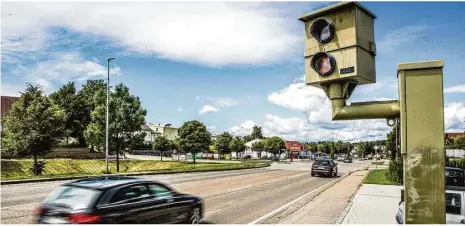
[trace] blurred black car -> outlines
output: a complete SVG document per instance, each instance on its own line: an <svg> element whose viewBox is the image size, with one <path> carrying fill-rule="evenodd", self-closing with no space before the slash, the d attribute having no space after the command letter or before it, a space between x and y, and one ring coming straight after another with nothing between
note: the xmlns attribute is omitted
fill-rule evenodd
<svg viewBox="0 0 465 226"><path fill-rule="evenodd" d="M454 186L465 187L465 171L461 169L457 168L447 167L445 169L445 181L447 186Z"/></svg>
<svg viewBox="0 0 465 226"><path fill-rule="evenodd" d="M320 175L321 174L325 175L329 177L336 177L337 175L337 162L336 164L333 160L324 158L319 158L321 159L317 159L312 165L311 170L311 176L315 176L316 174Z"/></svg>
<svg viewBox="0 0 465 226"><path fill-rule="evenodd" d="M353 161L351 157L347 156L346 156L343 161L345 163L352 163Z"/></svg>
<svg viewBox="0 0 465 226"><path fill-rule="evenodd" d="M193 224L200 223L204 216L204 206L201 198L191 195L178 193L169 187L161 183L148 180L131 177L99 177L79 180L62 185L48 196L36 211L36 223L75 224L89 223L94 224L171 224L176 223Z"/></svg>

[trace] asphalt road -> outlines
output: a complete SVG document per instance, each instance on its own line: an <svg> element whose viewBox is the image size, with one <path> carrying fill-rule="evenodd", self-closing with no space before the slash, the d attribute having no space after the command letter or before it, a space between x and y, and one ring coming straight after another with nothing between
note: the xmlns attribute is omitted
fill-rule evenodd
<svg viewBox="0 0 465 226"><path fill-rule="evenodd" d="M198 195L204 199L206 208L206 223L229 224L245 224L253 221L305 194L329 182L335 178L327 178L311 177L308 172L310 163L306 162L297 162L290 164L273 164L270 168L214 172L205 172L163 175L143 176L147 178L163 182L170 185L180 192ZM44 198L58 186L67 181L58 181L54 182L30 183L23 184L1 185L1 224L24 224L33 222L33 210ZM359 164L346 165L340 164L339 169L339 175L347 172L351 167L358 168Z"/></svg>

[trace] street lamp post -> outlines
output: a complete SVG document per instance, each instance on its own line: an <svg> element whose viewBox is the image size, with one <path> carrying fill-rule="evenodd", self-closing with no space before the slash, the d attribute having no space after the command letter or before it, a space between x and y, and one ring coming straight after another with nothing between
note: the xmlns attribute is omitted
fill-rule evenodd
<svg viewBox="0 0 465 226"><path fill-rule="evenodd" d="M108 68L107 85L107 89L106 108L106 173L109 173L109 163L108 165L109 159L109 99L110 81L110 61L116 58L108 58L107 61Z"/></svg>

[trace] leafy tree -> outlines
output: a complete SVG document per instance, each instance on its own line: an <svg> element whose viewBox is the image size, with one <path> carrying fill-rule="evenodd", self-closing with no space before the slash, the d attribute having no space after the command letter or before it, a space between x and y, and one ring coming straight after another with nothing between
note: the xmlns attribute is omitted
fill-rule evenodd
<svg viewBox="0 0 465 226"><path fill-rule="evenodd" d="M233 139L232 135L230 133L226 132L224 132L216 137L216 140L214 145L216 149L221 154L227 154L231 152L230 144Z"/></svg>
<svg viewBox="0 0 465 226"><path fill-rule="evenodd" d="M457 149L465 149L465 136L460 136L462 137L457 137L459 138L455 139L454 143Z"/></svg>
<svg viewBox="0 0 465 226"><path fill-rule="evenodd" d="M11 110L4 120L4 132L2 138L2 154L15 157L30 156L32 155L34 159L34 173L39 174L38 168L39 166L37 159L39 155L44 155L50 152L57 145L59 138L63 135L63 131L65 118L65 112L51 101L48 97L44 95L41 87L28 84L25 92L21 94L20 98L13 105Z"/></svg>
<svg viewBox="0 0 465 226"><path fill-rule="evenodd" d="M192 153L194 162L195 165L195 157L196 153L208 151L211 143L211 135L204 124L196 120L185 122L179 130L179 134L180 142L179 140L180 149L187 153Z"/></svg>
<svg viewBox="0 0 465 226"><path fill-rule="evenodd" d="M244 142L248 142L253 140L253 139L251 135L247 135L243 137Z"/></svg>
<svg viewBox="0 0 465 226"><path fill-rule="evenodd" d="M259 141L257 142L252 144L252 151L260 153L264 151L265 151L265 143L263 141Z"/></svg>
<svg viewBox="0 0 465 226"><path fill-rule="evenodd" d="M395 127L393 127L393 129L387 135L387 139L385 142L386 150L390 155L390 159L392 160L396 160L397 156L396 143L396 138Z"/></svg>
<svg viewBox="0 0 465 226"><path fill-rule="evenodd" d="M154 142L153 146L153 150L158 151L160 151L161 155L161 160L162 162L163 154L164 152L172 150L173 146L174 146L173 143L164 136L157 136Z"/></svg>
<svg viewBox="0 0 465 226"><path fill-rule="evenodd" d="M251 138L252 140L257 139L262 139L263 137L262 132L262 128L257 126L254 126L253 129L251 136Z"/></svg>
<svg viewBox="0 0 465 226"><path fill-rule="evenodd" d="M233 139L232 139L229 146L230 146L230 150L236 152L237 160L238 158L238 157L237 153L242 152L244 152L246 149L246 147L243 140L241 138L237 138L237 137Z"/></svg>
<svg viewBox="0 0 465 226"><path fill-rule="evenodd" d="M82 117L80 117L80 124L83 129L83 131L87 131L87 126L91 123L92 119L91 114L95 109L99 103L97 102L99 98L98 99L97 93L102 92L106 93L107 84L102 80L87 80L86 84L83 85L81 90L77 94L77 102L83 104L83 106L80 110L82 114ZM86 145L87 140L84 133L78 135L78 140L81 145ZM90 141L90 144L97 143L94 141ZM93 150L93 146L91 146L91 150Z"/></svg>
<svg viewBox="0 0 465 226"><path fill-rule="evenodd" d="M85 113L82 109L84 108L84 103L82 99L77 97L77 94L74 82L70 82L58 90L50 95L50 99L57 105L63 109L66 115L66 120L64 126L64 135L66 139L66 144L70 144L68 143L69 137L79 138L79 137L83 138L84 128L81 123Z"/></svg>
<svg viewBox="0 0 465 226"><path fill-rule="evenodd" d="M276 136L272 136L274 137L267 138L265 142L265 149L276 157L276 155L280 153L281 150L285 149L285 144L284 140Z"/></svg>
<svg viewBox="0 0 465 226"><path fill-rule="evenodd" d="M119 156L120 152L131 147L136 141L145 137L145 133L137 133L145 122L146 110L142 108L141 103L138 97L134 96L129 93L129 88L122 84L120 84L115 87L115 91L110 94L109 121L109 148L111 153L116 153L117 167L117 172L119 172ZM97 106L91 114L92 120L85 133L86 138L93 146L103 147L105 143L105 130L106 108L106 92L101 90L96 93L96 100Z"/></svg>
<svg viewBox="0 0 465 226"><path fill-rule="evenodd" d="M373 153L374 149L373 144L370 142L360 142L359 145L359 147L363 155L363 156Z"/></svg>

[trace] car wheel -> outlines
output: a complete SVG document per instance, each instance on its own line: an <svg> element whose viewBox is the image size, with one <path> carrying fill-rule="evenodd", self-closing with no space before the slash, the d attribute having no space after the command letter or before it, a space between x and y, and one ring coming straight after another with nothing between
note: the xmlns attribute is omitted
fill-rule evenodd
<svg viewBox="0 0 465 226"><path fill-rule="evenodd" d="M315 174L312 170L311 175L313 178L315 175Z"/></svg>
<svg viewBox="0 0 465 226"><path fill-rule="evenodd" d="M336 170L333 175L333 177L337 177L337 170Z"/></svg>
<svg viewBox="0 0 465 226"><path fill-rule="evenodd" d="M189 223L192 224L199 224L201 219L200 214L200 208L198 207L196 207L192 209L190 218L189 219Z"/></svg>

